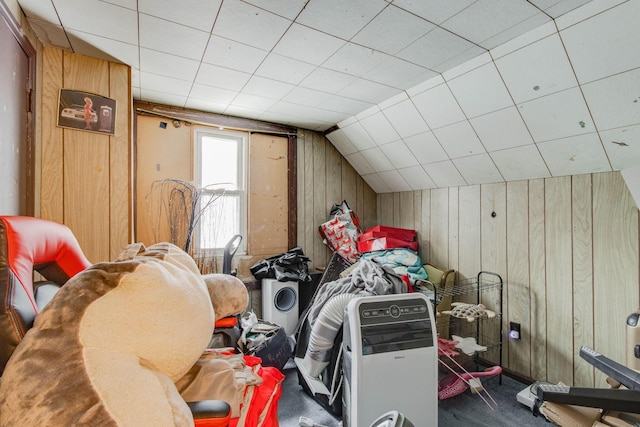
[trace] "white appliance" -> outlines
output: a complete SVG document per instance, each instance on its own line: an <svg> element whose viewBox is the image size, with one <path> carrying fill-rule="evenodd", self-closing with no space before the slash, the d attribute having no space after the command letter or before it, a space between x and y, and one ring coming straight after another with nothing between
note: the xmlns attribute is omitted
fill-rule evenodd
<svg viewBox="0 0 640 427"><path fill-rule="evenodd" d="M262 279L262 318L267 321L281 326L284 328L287 335L292 335L295 331L297 325L298 319L299 294L298 289L298 282L294 281L281 282L275 279Z"/></svg>
<svg viewBox="0 0 640 427"><path fill-rule="evenodd" d="M437 333L431 304L425 295L418 293L363 297L351 300L347 306L344 325L343 348L343 420L345 427L368 427L386 412L395 411L402 414L416 426L433 427L438 426L438 401L437 392L438 374Z"/></svg>

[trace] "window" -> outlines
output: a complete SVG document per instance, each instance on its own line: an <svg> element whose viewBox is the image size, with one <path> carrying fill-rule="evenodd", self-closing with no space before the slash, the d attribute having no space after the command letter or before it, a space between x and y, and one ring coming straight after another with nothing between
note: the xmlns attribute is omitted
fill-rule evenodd
<svg viewBox="0 0 640 427"><path fill-rule="evenodd" d="M196 153L195 158L196 186L201 189L199 204L200 219L197 223L195 233L196 250L215 250L222 249L236 233L246 237L246 187L245 183L246 159L246 134L240 132L218 131L206 128L197 128L195 133L196 137ZM244 238L242 244L237 253L244 252Z"/></svg>

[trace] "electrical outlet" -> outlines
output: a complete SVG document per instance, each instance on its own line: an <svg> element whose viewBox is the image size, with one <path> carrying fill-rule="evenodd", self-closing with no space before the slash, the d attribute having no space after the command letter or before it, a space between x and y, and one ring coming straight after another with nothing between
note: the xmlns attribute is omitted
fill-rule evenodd
<svg viewBox="0 0 640 427"><path fill-rule="evenodd" d="M509 338L516 340L522 339L521 338L521 327L519 323L514 322L510 322L509 333Z"/></svg>

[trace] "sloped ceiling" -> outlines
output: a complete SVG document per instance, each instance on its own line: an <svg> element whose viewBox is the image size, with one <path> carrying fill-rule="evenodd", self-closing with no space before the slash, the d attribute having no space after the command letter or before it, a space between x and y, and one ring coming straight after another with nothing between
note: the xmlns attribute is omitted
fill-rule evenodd
<svg viewBox="0 0 640 427"><path fill-rule="evenodd" d="M640 163L640 12L640 0L392 0L182 0L17 0L42 43L83 54L126 63L132 67L134 99L283 124L326 132L328 138L377 192L403 191L620 170Z"/></svg>

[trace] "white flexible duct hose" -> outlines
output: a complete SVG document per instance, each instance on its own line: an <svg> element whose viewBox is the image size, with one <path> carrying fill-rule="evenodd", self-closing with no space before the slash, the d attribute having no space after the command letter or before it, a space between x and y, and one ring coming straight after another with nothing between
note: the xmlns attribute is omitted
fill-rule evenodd
<svg viewBox="0 0 640 427"><path fill-rule="evenodd" d="M345 309L350 301L358 296L350 293L343 293L335 296L328 300L320 312L312 327L305 356L302 363L305 370L308 375L314 378L318 377L330 362L331 356L331 351L333 347L335 338L344 320Z"/></svg>

